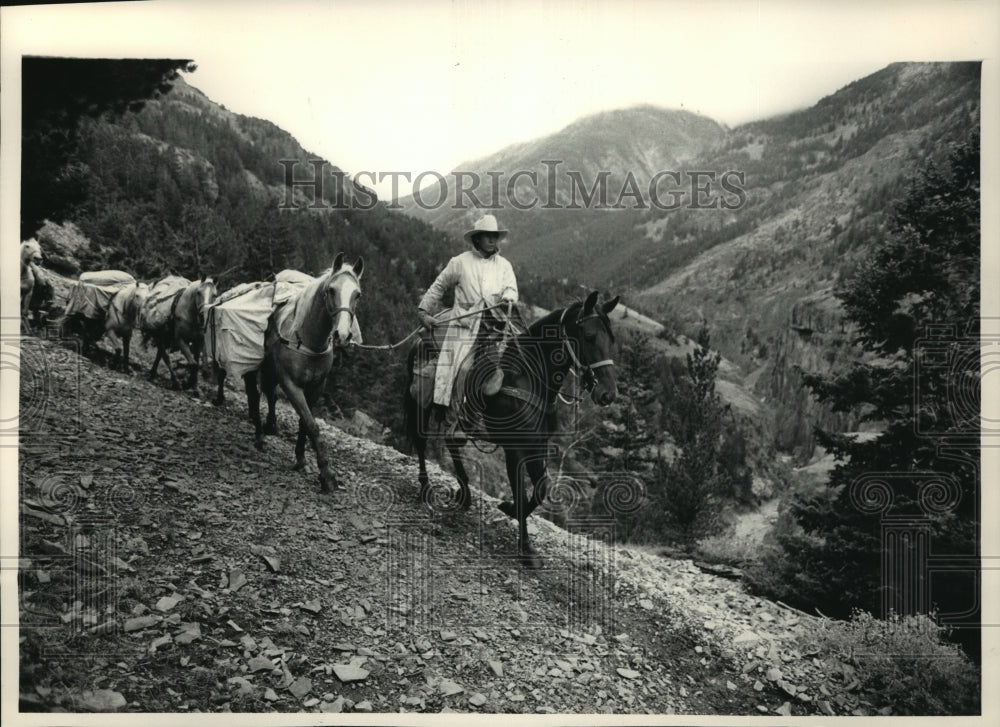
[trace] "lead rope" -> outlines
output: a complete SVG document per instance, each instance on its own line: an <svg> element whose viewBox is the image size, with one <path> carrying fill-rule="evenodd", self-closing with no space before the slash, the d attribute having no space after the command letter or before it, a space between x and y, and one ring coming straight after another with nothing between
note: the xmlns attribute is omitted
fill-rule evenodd
<svg viewBox="0 0 1000 727"><path fill-rule="evenodd" d="M425 328L422 324L397 343L389 344L375 345L363 344L352 341L348 344L366 350L384 350L389 351L397 349L418 334ZM489 311L505 305L505 303L498 304L441 320L439 324L445 324Z"/></svg>

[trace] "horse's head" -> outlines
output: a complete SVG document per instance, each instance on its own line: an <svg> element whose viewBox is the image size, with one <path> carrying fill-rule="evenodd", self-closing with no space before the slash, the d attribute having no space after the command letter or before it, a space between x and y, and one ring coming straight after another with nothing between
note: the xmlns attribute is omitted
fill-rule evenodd
<svg viewBox="0 0 1000 727"><path fill-rule="evenodd" d="M617 391L612 354L614 339L608 315L618 303L619 296L598 305L598 291L593 291L581 307L577 305L567 309L563 322L571 346L576 348L579 366L583 369L581 376L584 387L590 389L592 401L601 406L607 406L615 400Z"/></svg>
<svg viewBox="0 0 1000 727"><path fill-rule="evenodd" d="M149 284L144 282L139 282L134 285L126 302L125 309L125 313L128 320L134 325L137 320L139 311L149 296L151 288Z"/></svg>
<svg viewBox="0 0 1000 727"><path fill-rule="evenodd" d="M203 279L197 284L196 301L199 329L203 330L205 326L206 316L209 307L215 300L217 296L217 288L211 276Z"/></svg>
<svg viewBox="0 0 1000 727"><path fill-rule="evenodd" d="M351 341L355 327L355 313L358 300L361 295L360 279L364 269L363 259L359 258L353 265L345 262L345 256L343 251L336 256L323 291L326 308L333 322L333 341L344 346Z"/></svg>
<svg viewBox="0 0 1000 727"><path fill-rule="evenodd" d="M37 240L33 238L22 243L20 250L20 258L23 265L32 264L39 265L43 262L43 257L40 245Z"/></svg>

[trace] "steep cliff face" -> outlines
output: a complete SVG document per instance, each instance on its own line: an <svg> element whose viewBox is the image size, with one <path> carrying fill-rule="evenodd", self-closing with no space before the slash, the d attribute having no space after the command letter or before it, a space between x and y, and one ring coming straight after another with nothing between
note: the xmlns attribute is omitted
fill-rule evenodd
<svg viewBox="0 0 1000 727"><path fill-rule="evenodd" d="M852 331L831 288L824 288L797 301L792 307L787 326L775 339L770 362L756 383L755 392L769 402L775 413L775 429L776 445L792 454L799 463L806 463L814 456L815 444L814 426L834 431L856 431L859 427L858 414L831 412L828 406L821 404L803 383L803 373L829 373L836 370L844 370L851 362L860 359L860 349L851 343Z"/></svg>

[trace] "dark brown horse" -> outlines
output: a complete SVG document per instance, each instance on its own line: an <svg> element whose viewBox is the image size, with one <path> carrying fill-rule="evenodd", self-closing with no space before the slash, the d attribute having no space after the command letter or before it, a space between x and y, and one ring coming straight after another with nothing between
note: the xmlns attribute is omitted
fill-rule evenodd
<svg viewBox="0 0 1000 727"><path fill-rule="evenodd" d="M481 400L484 430L472 435L503 447L513 500L501 502L498 508L519 523L519 553L524 565L538 568L540 560L528 539L527 517L544 501L548 485L547 462L549 437L554 433L554 409L557 395L570 372L576 373L596 404L606 406L613 402L617 394L611 350L614 339L607 314L618 304L618 297L598 304L598 293L594 290L585 301L552 312L529 326L528 331L512 340L500 358L504 381L498 394ZM425 459L431 408L420 404L412 395L408 382L405 405L408 434L417 451L419 466L420 499L428 504L430 495ZM445 436L445 444L453 461L460 488L457 499L459 505L467 509L471 502L469 479L462 460L459 440ZM478 383L489 377L494 369L492 363L485 367L475 366L467 379L469 396L477 396ZM428 355L426 341L420 341L411 350L408 361L411 383L415 364L419 365ZM534 492L529 496L528 489L531 484Z"/></svg>
<svg viewBox="0 0 1000 727"><path fill-rule="evenodd" d="M327 492L340 487L319 436L319 430L312 411L322 391L334 357L334 346L345 346L360 336L354 312L361 294L360 281L365 266L361 257L352 265L344 262L344 253L339 253L329 271L311 283L271 315L265 338L264 358L261 369L261 379L272 407L268 422L273 422L273 386L277 382L299 416L294 470L302 470L305 465L305 444L307 436L316 454L321 492ZM260 396L254 376L250 373L244 376L251 419L255 426L255 439L259 449L262 445L259 405Z"/></svg>

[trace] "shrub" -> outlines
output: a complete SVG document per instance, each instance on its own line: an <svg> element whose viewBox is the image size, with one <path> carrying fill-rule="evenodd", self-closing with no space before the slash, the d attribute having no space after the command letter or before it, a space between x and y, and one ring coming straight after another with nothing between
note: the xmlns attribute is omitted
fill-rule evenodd
<svg viewBox="0 0 1000 727"><path fill-rule="evenodd" d="M818 635L821 649L855 665L857 677L865 689L878 693L893 707L895 713L911 715L932 714L967 715L980 713L980 676L977 668L958 646L944 642L949 630L937 624L932 618L923 615L901 617L893 613L883 621L864 611L855 611L848 622L830 621Z"/></svg>

